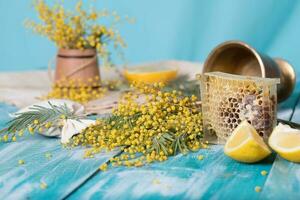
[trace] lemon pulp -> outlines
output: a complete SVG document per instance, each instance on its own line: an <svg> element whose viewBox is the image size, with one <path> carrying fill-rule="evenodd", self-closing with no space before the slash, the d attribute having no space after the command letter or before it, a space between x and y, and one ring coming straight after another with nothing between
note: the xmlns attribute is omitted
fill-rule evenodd
<svg viewBox="0 0 300 200"><path fill-rule="evenodd" d="M263 140L256 131L253 126L248 123L247 121L244 121L236 128L228 139L224 147L224 153L228 156L235 160L242 162L248 163L252 163L257 162L265 158L272 153L271 152L269 148L266 144L265 144Z"/></svg>
<svg viewBox="0 0 300 200"><path fill-rule="evenodd" d="M294 162L300 162L300 130L294 129L287 125L279 124L273 131L269 139L269 144L271 148L275 151L282 157L287 160Z"/></svg>

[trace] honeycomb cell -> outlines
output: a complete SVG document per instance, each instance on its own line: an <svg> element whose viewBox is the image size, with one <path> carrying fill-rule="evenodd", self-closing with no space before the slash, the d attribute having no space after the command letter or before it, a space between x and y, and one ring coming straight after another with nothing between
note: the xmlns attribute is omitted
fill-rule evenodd
<svg viewBox="0 0 300 200"><path fill-rule="evenodd" d="M279 83L279 79L254 77L235 75L218 72L210 72L201 76L201 94L203 118L203 126L204 134L210 137L214 133L218 139L217 143L224 143L233 131L242 121L246 120L251 124L252 124L259 134L265 139L267 139L276 124L277 100L277 84Z"/></svg>

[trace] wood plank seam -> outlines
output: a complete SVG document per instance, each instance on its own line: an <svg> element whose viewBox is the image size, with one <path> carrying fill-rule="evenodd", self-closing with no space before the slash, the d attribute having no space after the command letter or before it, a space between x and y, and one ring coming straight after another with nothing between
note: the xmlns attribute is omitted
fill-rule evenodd
<svg viewBox="0 0 300 200"><path fill-rule="evenodd" d="M278 155L276 155L276 157L273 163L269 173L268 172L268 176L265 181L262 187L264 191L265 185L266 183L271 182L272 182L272 177L270 175L275 171L276 173L276 164L277 162L281 162L281 157ZM294 115L296 109L298 104L300 103L300 93L299 93L297 98L293 106L292 112L290 116L288 121L291 122L292 122ZM264 193L263 191L259 197L259 199L265 199L264 194Z"/></svg>
<svg viewBox="0 0 300 200"><path fill-rule="evenodd" d="M90 176L85 179L82 183L67 194L62 198L64 200L69 198L67 197L69 197L74 193L82 186L94 177L99 173L101 173L101 171L98 167ZM120 151L120 152L114 155L113 158L114 158L122 154L125 151ZM110 159L107 160L109 161L104 162L108 165L110 164Z"/></svg>
<svg viewBox="0 0 300 200"><path fill-rule="evenodd" d="M298 98L296 100L294 105L293 106L292 113L289 119L289 121L292 121L296 108L300 100L300 94L299 92Z"/></svg>

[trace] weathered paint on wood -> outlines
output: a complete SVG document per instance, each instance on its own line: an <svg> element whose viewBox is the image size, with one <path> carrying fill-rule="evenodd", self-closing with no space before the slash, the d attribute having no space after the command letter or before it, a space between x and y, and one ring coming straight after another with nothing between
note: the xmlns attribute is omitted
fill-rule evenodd
<svg viewBox="0 0 300 200"><path fill-rule="evenodd" d="M295 108L300 95L300 82L296 84L295 90L291 96L288 99L283 102L279 104L278 109L278 115L277 113L278 118L286 120L290 120L294 109Z"/></svg>
<svg viewBox="0 0 300 200"><path fill-rule="evenodd" d="M59 139L49 138L45 138L39 135L34 135L20 140L16 142L0 144L0 199L61 199L77 188L93 174L97 171L99 166L113 156L119 152L102 153L91 159L83 159L84 149L79 148L70 150L61 147ZM0 110L5 112L11 109L11 108L1 106ZM24 160L26 164L22 165L18 164L18 160ZM52 158L49 159L44 155L51 152ZM47 189L42 189L40 186L42 183L47 185ZM1 117L1 125L3 125L3 117ZM5 121L7 121L7 116Z"/></svg>
<svg viewBox="0 0 300 200"><path fill-rule="evenodd" d="M262 192L261 199L268 199L277 200L285 199L287 200L300 199L300 164L290 162L285 160L278 155L274 162L271 170ZM298 123L300 123L300 102L298 101L295 109L293 117L291 121ZM297 94L300 95L300 93Z"/></svg>
<svg viewBox="0 0 300 200"><path fill-rule="evenodd" d="M296 105L294 107L294 111L293 116L291 120L292 121L298 123L300 123L300 81L298 85L297 83L297 88L295 93L296 93L298 97L297 100ZM288 101L287 104L288 106Z"/></svg>
<svg viewBox="0 0 300 200"><path fill-rule="evenodd" d="M280 200L284 199L285 200L293 200L300 199L300 164L293 163L285 160L279 156L277 156L273 164L272 168L264 186L261 194L260 199Z"/></svg>
<svg viewBox="0 0 300 200"><path fill-rule="evenodd" d="M201 150L198 152L186 155L179 155L171 158L167 161L162 163L157 163L138 168L127 168L123 167L115 168L111 168L107 171L99 173L88 182L71 195L70 199L168 199L227 199L231 198L236 199L250 199L257 198L259 194L254 190L255 186L261 186L264 184L266 177L260 174L262 170L270 170L272 163L272 158L263 162L254 165L244 164L234 161L223 154L223 146L217 145L208 150ZM201 154L205 158L202 160L198 160L197 156Z"/></svg>

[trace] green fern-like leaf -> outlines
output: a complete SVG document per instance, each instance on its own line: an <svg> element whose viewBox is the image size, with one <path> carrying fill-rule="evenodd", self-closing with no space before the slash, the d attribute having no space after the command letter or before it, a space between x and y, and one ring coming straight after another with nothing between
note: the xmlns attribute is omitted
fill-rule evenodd
<svg viewBox="0 0 300 200"><path fill-rule="evenodd" d="M59 120L63 118L68 119L80 119L80 117L75 115L67 106L66 104L59 106L51 104L51 102L48 102L50 106L50 108L36 105L32 106L29 111L16 114L16 116L12 120L7 123L8 127L0 131L5 132L8 134L15 133L19 131L24 130L29 127L31 127L35 130L50 121L53 125L54 124ZM39 123L34 123L36 121Z"/></svg>

